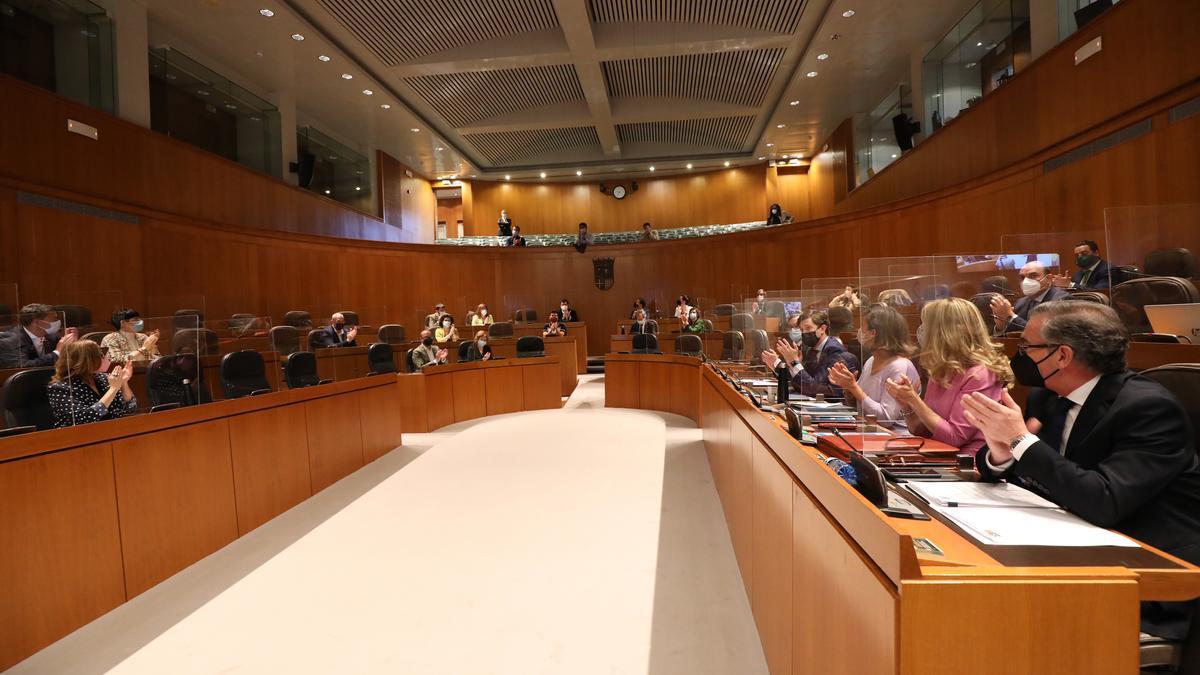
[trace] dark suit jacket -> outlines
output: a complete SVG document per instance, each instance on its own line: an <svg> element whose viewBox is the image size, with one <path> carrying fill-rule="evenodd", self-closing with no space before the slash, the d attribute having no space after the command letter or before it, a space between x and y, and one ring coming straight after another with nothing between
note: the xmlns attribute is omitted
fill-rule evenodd
<svg viewBox="0 0 1200 675"><path fill-rule="evenodd" d="M1081 284L1082 279L1085 272L1081 270L1075 272L1072 277L1072 281L1076 287L1084 289L1106 289L1110 287L1110 269L1107 261L1101 260L1092 273L1086 285Z"/></svg>
<svg viewBox="0 0 1200 675"><path fill-rule="evenodd" d="M1013 307L1014 315L1010 320L1005 330L1010 331L1023 330L1033 309L1039 305L1048 302L1056 301L1071 296L1066 290L1051 285L1046 291L1044 297L1039 301L1036 296L1023 297L1017 301Z"/></svg>
<svg viewBox="0 0 1200 675"><path fill-rule="evenodd" d="M647 320L645 323L645 330L643 331L642 326L637 323L636 321L630 325L629 334L640 334L644 332L648 334L657 334L657 323L653 320Z"/></svg>
<svg viewBox="0 0 1200 675"><path fill-rule="evenodd" d="M357 347L356 340L345 341L345 330L340 336L332 326L326 326L318 330L321 331L314 335L310 342L310 349L334 347Z"/></svg>
<svg viewBox="0 0 1200 675"><path fill-rule="evenodd" d="M1200 565L1200 464L1195 451L1194 432L1180 401L1158 383L1129 371L1103 376L1086 400L1073 425L1064 456L1041 440L1027 449L1018 462L1000 476L991 471L986 462L986 446L979 451L975 462L984 480L994 481L1003 478L1020 483L1095 525L1116 530L1189 561ZM1045 389L1033 389L1029 396L1025 416L1047 420L1059 396Z"/></svg>
<svg viewBox="0 0 1200 675"><path fill-rule="evenodd" d="M509 220L498 220L498 236L505 237L512 237L512 222L510 218Z"/></svg>
<svg viewBox="0 0 1200 675"><path fill-rule="evenodd" d="M577 311L573 308L570 308L564 313L559 310L560 316L560 322L566 323L569 322L578 322L579 320Z"/></svg>
<svg viewBox="0 0 1200 675"><path fill-rule="evenodd" d="M485 355L492 354L492 348L490 344L485 345L483 349L480 350L476 341L473 340L467 343L463 360L470 361L482 360Z"/></svg>
<svg viewBox="0 0 1200 675"><path fill-rule="evenodd" d="M58 358L53 352L59 341L61 333L45 338L44 343L45 356L39 356L32 340L22 325L18 325L0 337L0 367L9 368L26 368L52 366Z"/></svg>
<svg viewBox="0 0 1200 675"><path fill-rule="evenodd" d="M830 337L819 354L810 354L803 357L803 367L792 378L791 383L793 389L803 395L814 396L822 394L828 397L840 398L844 395L842 389L831 384L827 373L835 363L842 362L852 371L859 371L859 365L856 357L847 350L837 338Z"/></svg>

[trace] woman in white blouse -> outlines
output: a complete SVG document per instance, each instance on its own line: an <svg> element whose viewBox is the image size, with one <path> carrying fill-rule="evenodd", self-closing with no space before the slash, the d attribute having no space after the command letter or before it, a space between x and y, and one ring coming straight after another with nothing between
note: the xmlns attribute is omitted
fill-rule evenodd
<svg viewBox="0 0 1200 675"><path fill-rule="evenodd" d="M919 373L909 357L914 351L908 340L908 326L903 316L891 306L874 306L868 312L859 329L858 338L864 352L870 351L872 355L865 363L857 380L852 372L840 362L829 370L829 380L835 385L842 388L847 397L857 401L862 415L873 415L879 420L896 420L894 429L901 432L907 431L900 412L902 406L887 392L885 384L889 378L899 381L901 375L907 375L909 382L920 383Z"/></svg>
<svg viewBox="0 0 1200 675"><path fill-rule="evenodd" d="M118 330L105 336L101 342L101 347L107 350L108 357L111 362L117 364L152 360L158 356L157 343L160 331L156 330L147 335L141 332L144 328L144 322L136 310L125 308L114 311L110 322Z"/></svg>

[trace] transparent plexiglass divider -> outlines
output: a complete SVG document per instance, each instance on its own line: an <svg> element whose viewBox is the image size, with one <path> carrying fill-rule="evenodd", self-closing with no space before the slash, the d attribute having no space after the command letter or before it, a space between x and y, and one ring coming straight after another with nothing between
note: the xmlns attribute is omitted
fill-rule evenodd
<svg viewBox="0 0 1200 675"><path fill-rule="evenodd" d="M1172 335L1194 343L1200 343L1197 304L1200 300L1196 255L1200 252L1200 204L1167 204L1163 205L1110 208L1104 210L1105 238L1098 243L1104 246L1096 257L1101 258L1109 270L1111 304L1132 334Z"/></svg>
<svg viewBox="0 0 1200 675"><path fill-rule="evenodd" d="M88 290L52 294L48 300L26 298L22 298L22 302L27 305L32 303L47 304L53 307L55 320L61 322L60 329L63 334L70 332L74 333L79 337L92 332L105 332L113 329L111 322L115 311L127 308L123 300L123 292L115 290Z"/></svg>
<svg viewBox="0 0 1200 675"><path fill-rule="evenodd" d="M199 316L201 323L206 316L206 297L201 294L155 294L147 296L147 303L145 308L135 308L151 316L169 316L177 314L185 316Z"/></svg>

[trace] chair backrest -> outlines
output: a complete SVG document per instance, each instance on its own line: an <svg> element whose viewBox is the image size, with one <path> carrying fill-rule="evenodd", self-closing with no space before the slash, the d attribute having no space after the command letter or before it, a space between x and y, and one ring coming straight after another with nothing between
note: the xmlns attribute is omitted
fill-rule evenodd
<svg viewBox="0 0 1200 675"><path fill-rule="evenodd" d="M1169 276L1167 277L1148 277L1132 279L1121 283L1111 289L1111 304L1131 333L1152 333L1153 329L1144 310L1145 305L1164 304L1183 304L1200 302L1200 294L1190 280Z"/></svg>
<svg viewBox="0 0 1200 675"><path fill-rule="evenodd" d="M313 352L303 351L297 351L289 354L284 364L284 373L287 386L291 389L301 388L320 384L316 356Z"/></svg>
<svg viewBox="0 0 1200 675"><path fill-rule="evenodd" d="M54 373L54 367L44 367L21 370L9 376L3 384L2 397L6 425L11 427L34 426L39 430L45 430L53 427L53 414L48 398L47 387Z"/></svg>
<svg viewBox="0 0 1200 675"><path fill-rule="evenodd" d="M524 358L545 356L545 350L543 338L536 336L523 336L517 339L516 350L516 354L517 358Z"/></svg>
<svg viewBox="0 0 1200 675"><path fill-rule="evenodd" d="M289 325L273 326L270 330L270 335L272 347L280 357L286 357L296 352L300 352L300 342L298 329Z"/></svg>
<svg viewBox="0 0 1200 675"><path fill-rule="evenodd" d="M458 359L460 362L468 360L468 351L473 343L472 341L464 340L458 345Z"/></svg>
<svg viewBox="0 0 1200 675"><path fill-rule="evenodd" d="M285 313L283 320L283 324L300 329L308 328L312 328L314 324L311 315L308 311L298 310L292 310Z"/></svg>
<svg viewBox="0 0 1200 675"><path fill-rule="evenodd" d="M256 314L248 313L235 313L231 316L231 320L249 320L257 318Z"/></svg>
<svg viewBox="0 0 1200 675"><path fill-rule="evenodd" d="M683 334L676 337L675 342L675 349L676 353L694 356L699 356L703 354L703 342L699 336L692 334Z"/></svg>
<svg viewBox="0 0 1200 675"><path fill-rule="evenodd" d="M260 392L272 390L266 376L264 360L259 352L249 349L226 354L222 359L220 365L220 378L225 398L232 399L253 395Z"/></svg>
<svg viewBox="0 0 1200 675"><path fill-rule="evenodd" d="M60 313L65 327L87 327L92 325L92 311L86 307L79 305L53 305L51 308Z"/></svg>
<svg viewBox="0 0 1200 675"><path fill-rule="evenodd" d="M149 365L146 375L147 392L152 406L175 403L186 406L211 401L211 396L202 381L202 372L197 355L193 353L176 353L159 356Z"/></svg>
<svg viewBox="0 0 1200 675"><path fill-rule="evenodd" d="M779 318L782 322L786 317L786 306L784 302L779 300L768 300L764 309L766 315L772 317Z"/></svg>
<svg viewBox="0 0 1200 675"><path fill-rule="evenodd" d="M723 343L721 357L722 360L731 360L735 361L744 359L745 347L745 341L743 333L739 331L728 331L723 334Z"/></svg>
<svg viewBox="0 0 1200 675"><path fill-rule="evenodd" d="M710 332L714 330L713 322L709 319L703 319L702 322L703 330L706 332Z"/></svg>
<svg viewBox="0 0 1200 675"><path fill-rule="evenodd" d="M829 322L829 333L833 335L837 335L853 328L853 314L849 308L840 307L830 307L827 314Z"/></svg>
<svg viewBox="0 0 1200 675"><path fill-rule="evenodd" d="M513 337L513 324L510 322L499 322L488 325L488 335L494 337Z"/></svg>
<svg viewBox="0 0 1200 675"><path fill-rule="evenodd" d="M732 316L735 312L735 306L732 304L717 304L712 309L712 314L715 316Z"/></svg>
<svg viewBox="0 0 1200 675"><path fill-rule="evenodd" d="M1182 341L1180 337L1172 334L1151 332L1149 333L1131 333L1130 338L1131 342L1163 343L1173 344L1178 344L1188 339L1185 337Z"/></svg>
<svg viewBox="0 0 1200 675"><path fill-rule="evenodd" d="M659 352L658 343L657 335L651 333L635 334L632 341L632 347L633 353L655 353Z"/></svg>
<svg viewBox="0 0 1200 675"><path fill-rule="evenodd" d="M405 361L407 372L412 373L419 372L414 363L413 356L414 349L407 349L405 356Z"/></svg>
<svg viewBox="0 0 1200 675"><path fill-rule="evenodd" d="M347 326L356 326L360 325L360 318L356 311L348 310L339 310L333 313L338 313L342 314Z"/></svg>
<svg viewBox="0 0 1200 675"><path fill-rule="evenodd" d="M392 346L387 343L376 342L369 346L367 355L368 359L369 371L372 374L379 374L394 373L398 372L394 359Z"/></svg>
<svg viewBox="0 0 1200 675"><path fill-rule="evenodd" d="M536 310L531 308L523 308L517 310L514 314L514 322L536 322L538 319L538 314Z"/></svg>
<svg viewBox="0 0 1200 675"><path fill-rule="evenodd" d="M477 316L477 312L473 310L466 311L465 320L465 325L469 326L472 325L472 320Z"/></svg>
<svg viewBox="0 0 1200 675"><path fill-rule="evenodd" d="M1105 294L1094 291L1072 291L1068 299L1073 300L1093 302L1108 305L1109 303L1109 297Z"/></svg>
<svg viewBox="0 0 1200 675"><path fill-rule="evenodd" d="M1142 273L1139 267L1135 265L1110 265L1110 286L1115 286L1120 283L1133 279L1141 277Z"/></svg>
<svg viewBox="0 0 1200 675"><path fill-rule="evenodd" d="M970 298L970 302L977 308L982 315L989 333L994 330L995 318L991 307L991 303L994 293L989 292L987 293L980 293L975 295Z"/></svg>
<svg viewBox="0 0 1200 675"><path fill-rule="evenodd" d="M765 330L760 329L750 331L749 336L750 348L751 352L749 355L750 361L757 361L761 359L761 353L769 348L769 338Z"/></svg>
<svg viewBox="0 0 1200 675"><path fill-rule="evenodd" d="M1193 435L1200 436L1200 364L1169 364L1145 370L1141 374L1156 381L1171 392L1182 404L1192 426ZM1196 444L1197 452L1200 452L1200 444Z"/></svg>
<svg viewBox="0 0 1200 675"><path fill-rule="evenodd" d="M100 344L105 336L111 331L99 331L95 332L89 332L82 336L82 339L94 342Z"/></svg>
<svg viewBox="0 0 1200 675"><path fill-rule="evenodd" d="M172 351L176 353L194 353L201 356L219 354L219 341L216 331L205 328L183 328L177 330L172 337L171 344Z"/></svg>
<svg viewBox="0 0 1200 675"><path fill-rule="evenodd" d="M174 314L172 320L172 327L177 329L196 328L200 328L205 320L203 314L200 310L192 309L178 309Z"/></svg>
<svg viewBox="0 0 1200 675"><path fill-rule="evenodd" d="M1194 254L1186 248L1164 248L1152 251L1146 254L1143 268L1143 272L1148 275L1181 277L1187 279L1196 278L1196 259Z"/></svg>
<svg viewBox="0 0 1200 675"><path fill-rule="evenodd" d="M378 341L390 344L397 344L405 342L406 335L404 326L397 324L384 324L379 327L378 334Z"/></svg>
<svg viewBox="0 0 1200 675"><path fill-rule="evenodd" d="M652 319L648 319L646 325L646 332L656 334L659 332L659 325L657 321Z"/></svg>
<svg viewBox="0 0 1200 675"><path fill-rule="evenodd" d="M731 330L741 332L745 334L755 329L753 316L748 313L736 313L731 316Z"/></svg>

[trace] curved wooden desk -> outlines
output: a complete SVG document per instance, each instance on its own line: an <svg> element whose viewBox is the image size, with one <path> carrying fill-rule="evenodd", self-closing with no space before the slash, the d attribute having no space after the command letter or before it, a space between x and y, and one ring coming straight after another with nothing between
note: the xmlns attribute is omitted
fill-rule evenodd
<svg viewBox="0 0 1200 675"><path fill-rule="evenodd" d="M0 669L4 669L217 550L401 444L398 389L395 378L372 377L0 439L0 569Z"/></svg>
<svg viewBox="0 0 1200 675"><path fill-rule="evenodd" d="M644 355L609 355L606 359L606 399L608 405L680 412L696 390L700 401L694 419L702 426L711 469L724 509L734 549L771 673L950 675L1026 672L1087 675L1137 672L1139 600L1186 600L1200 596L1200 569L1148 547L1133 549L1045 547L985 547L938 519L919 521L888 518L824 465L814 450L790 438L782 419L759 410L714 371L693 358ZM926 537L945 552L940 556L915 552L913 537Z"/></svg>
<svg viewBox="0 0 1200 675"><path fill-rule="evenodd" d="M495 414L557 408L562 405L558 381L561 367L558 357L549 356L537 358L516 358L458 363L427 367L422 373L397 375L401 394L400 412L403 428L413 432L428 432L453 423Z"/></svg>

